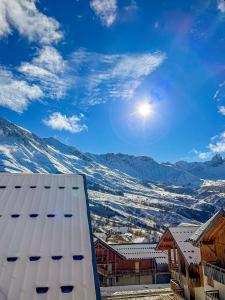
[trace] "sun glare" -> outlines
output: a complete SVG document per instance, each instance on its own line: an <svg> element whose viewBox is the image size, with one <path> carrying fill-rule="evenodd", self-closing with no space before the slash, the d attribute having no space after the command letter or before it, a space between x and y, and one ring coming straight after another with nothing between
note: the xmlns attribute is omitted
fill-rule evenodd
<svg viewBox="0 0 225 300"><path fill-rule="evenodd" d="M139 115L143 118L147 118L152 114L153 110L152 105L150 103L146 102L144 103L142 103L138 105L138 107L137 111Z"/></svg>

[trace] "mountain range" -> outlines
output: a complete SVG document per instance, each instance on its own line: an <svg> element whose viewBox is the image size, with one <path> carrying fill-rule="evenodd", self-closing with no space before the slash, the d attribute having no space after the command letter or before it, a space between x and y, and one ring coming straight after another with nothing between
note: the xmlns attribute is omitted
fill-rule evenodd
<svg viewBox="0 0 225 300"><path fill-rule="evenodd" d="M225 205L225 159L217 154L210 161L202 162L192 162L180 161L176 163L159 163L147 156L136 156L118 153L111 153L98 155L84 152L73 146L66 145L54 138L41 138L27 130L18 126L3 118L0 118L0 171L11 172L71 173L84 173L87 177L91 210L95 221L101 220L103 224L109 219L122 222L128 222L139 226L159 229L168 224L182 222L202 222L208 219L215 210Z"/></svg>

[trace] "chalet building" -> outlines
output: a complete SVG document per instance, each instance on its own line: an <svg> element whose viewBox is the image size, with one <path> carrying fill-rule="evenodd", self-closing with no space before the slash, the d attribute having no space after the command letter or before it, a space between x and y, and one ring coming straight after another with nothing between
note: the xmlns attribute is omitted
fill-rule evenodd
<svg viewBox="0 0 225 300"><path fill-rule="evenodd" d="M200 277L200 264L201 260L200 253L200 249L192 244L189 239L196 231L200 227L192 224L182 224L175 227L170 227L166 229L159 242L156 249L163 251L168 250L168 259L169 269L171 273L171 289L173 290L175 299L204 299L203 286Z"/></svg>
<svg viewBox="0 0 225 300"><path fill-rule="evenodd" d="M101 286L115 286L144 284L161 283L168 283L170 280L170 275L167 262L168 260L167 253L160 251L156 251L155 248L156 244L108 244L100 239L96 239L95 244L97 267Z"/></svg>
<svg viewBox="0 0 225 300"><path fill-rule="evenodd" d="M0 173L0 180L0 296L0 300L38 300L42 299L55 300L78 300L101 300L95 261L94 245L91 230L90 218L85 181L85 177L81 175L67 174L12 174Z"/></svg>
<svg viewBox="0 0 225 300"><path fill-rule="evenodd" d="M202 280L201 284L204 285L205 297L207 300L214 299L214 300L219 299L225 300L225 210L221 210L216 214L207 222L198 229L190 239L194 245L200 247L202 263L203 270L201 280Z"/></svg>

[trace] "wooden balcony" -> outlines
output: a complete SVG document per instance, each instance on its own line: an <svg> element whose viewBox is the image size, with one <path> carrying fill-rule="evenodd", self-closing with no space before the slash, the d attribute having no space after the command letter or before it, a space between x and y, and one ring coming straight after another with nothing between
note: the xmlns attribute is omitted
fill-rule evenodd
<svg viewBox="0 0 225 300"><path fill-rule="evenodd" d="M219 297L219 291L217 290L214 290L210 291L206 291L205 294L205 299L208 300L217 300L221 299Z"/></svg>
<svg viewBox="0 0 225 300"><path fill-rule="evenodd" d="M181 286L179 282L179 281L172 279L171 278L170 285L171 289L174 293L174 299L179 300L184 299L184 290Z"/></svg>
<svg viewBox="0 0 225 300"><path fill-rule="evenodd" d="M100 266L97 266L98 273L102 275L107 277L124 276L138 276L153 275L153 270L151 269L140 270L126 269L118 269L110 271Z"/></svg>
<svg viewBox="0 0 225 300"><path fill-rule="evenodd" d="M201 286L201 282L200 277L195 277L197 278L189 278L188 281L188 285L191 287L200 287Z"/></svg>
<svg viewBox="0 0 225 300"><path fill-rule="evenodd" d="M204 263L204 271L205 275L210 277L214 279L213 280L217 281L223 284L225 284L225 269L215 264L208 263Z"/></svg>

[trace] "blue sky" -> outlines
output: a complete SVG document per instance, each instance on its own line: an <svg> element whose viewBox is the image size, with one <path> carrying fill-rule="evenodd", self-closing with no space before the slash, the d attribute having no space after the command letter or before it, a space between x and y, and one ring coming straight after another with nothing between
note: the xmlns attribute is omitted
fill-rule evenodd
<svg viewBox="0 0 225 300"><path fill-rule="evenodd" d="M76 146L85 151L96 153L120 152L138 155L148 155L160 161L195 160L207 160L216 153L225 154L225 40L224 36L225 16L225 2L221 0L168 1L164 0L151 1L147 0L69 0L65 1L43 0L2 0L0 4L0 115L34 132L42 137L53 136L68 144ZM138 108L145 102L151 106L151 115L144 119L138 112Z"/></svg>

